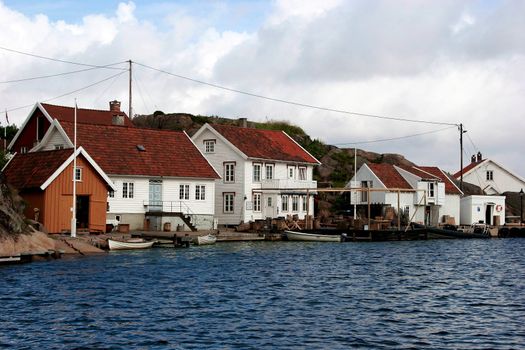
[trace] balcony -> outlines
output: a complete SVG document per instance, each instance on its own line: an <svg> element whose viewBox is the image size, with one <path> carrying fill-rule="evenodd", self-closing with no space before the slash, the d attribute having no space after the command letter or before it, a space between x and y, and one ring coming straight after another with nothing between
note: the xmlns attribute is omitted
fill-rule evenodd
<svg viewBox="0 0 525 350"><path fill-rule="evenodd" d="M268 189L315 189L317 188L317 181L300 180L290 179L271 179L269 180L265 179L260 182L261 188Z"/></svg>

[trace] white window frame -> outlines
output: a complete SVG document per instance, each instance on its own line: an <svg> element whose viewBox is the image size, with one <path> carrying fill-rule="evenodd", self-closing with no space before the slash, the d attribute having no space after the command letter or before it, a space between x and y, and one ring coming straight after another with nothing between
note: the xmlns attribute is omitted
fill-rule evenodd
<svg viewBox="0 0 525 350"><path fill-rule="evenodd" d="M223 213L228 214L233 214L234 212L234 205L235 193L230 192L228 193L223 193Z"/></svg>
<svg viewBox="0 0 525 350"><path fill-rule="evenodd" d="M430 198L434 198L435 196L435 190L436 186L434 182L429 182L428 185L428 197Z"/></svg>
<svg viewBox="0 0 525 350"><path fill-rule="evenodd" d="M123 182L122 187L123 191L122 192L122 198L134 198L134 183L132 182Z"/></svg>
<svg viewBox="0 0 525 350"><path fill-rule="evenodd" d="M204 140L204 148L205 152L203 153L215 153L215 150L216 140Z"/></svg>
<svg viewBox="0 0 525 350"><path fill-rule="evenodd" d="M195 188L195 200L205 200L206 188L206 186L204 185L196 185Z"/></svg>
<svg viewBox="0 0 525 350"><path fill-rule="evenodd" d="M180 184L179 187L179 200L189 200L190 185L188 184Z"/></svg>
<svg viewBox="0 0 525 350"><path fill-rule="evenodd" d="M26 146L22 146L20 150L21 155L22 154L26 154L27 152L27 148Z"/></svg>
<svg viewBox="0 0 525 350"><path fill-rule="evenodd" d="M261 182L262 176L262 164L258 163L253 163L252 170L253 168L253 182Z"/></svg>
<svg viewBox="0 0 525 350"><path fill-rule="evenodd" d="M305 212L307 211L307 196L305 195L300 196L302 197L302 211Z"/></svg>
<svg viewBox="0 0 525 350"><path fill-rule="evenodd" d="M299 196L297 195L293 195L292 198L292 212L298 212L299 210Z"/></svg>
<svg viewBox="0 0 525 350"><path fill-rule="evenodd" d="M298 170L298 179L301 181L306 181L307 179L307 168L305 167L299 167Z"/></svg>
<svg viewBox="0 0 525 350"><path fill-rule="evenodd" d="M361 191L361 202L368 202L368 193L370 192L362 190L364 191ZM361 181L361 188L372 188L372 181L368 181Z"/></svg>
<svg viewBox="0 0 525 350"><path fill-rule="evenodd" d="M295 175L294 177L294 167L290 166L288 166L287 173L288 179L294 179Z"/></svg>
<svg viewBox="0 0 525 350"><path fill-rule="evenodd" d="M253 193L253 211L256 212L261 212L261 193Z"/></svg>
<svg viewBox="0 0 525 350"><path fill-rule="evenodd" d="M289 206L289 196L287 195L282 195L281 200L281 204L282 212L288 212Z"/></svg>
<svg viewBox="0 0 525 350"><path fill-rule="evenodd" d="M236 163L234 162L224 162L224 183L235 183L235 173Z"/></svg>
<svg viewBox="0 0 525 350"><path fill-rule="evenodd" d="M55 150L60 150L64 149L64 145L62 144L55 144L54 147Z"/></svg>
<svg viewBox="0 0 525 350"><path fill-rule="evenodd" d="M272 197L267 197L267 207L272 207L273 203Z"/></svg>
<svg viewBox="0 0 525 350"><path fill-rule="evenodd" d="M82 175L83 171L82 167L77 166L75 169L75 182L82 182Z"/></svg>
<svg viewBox="0 0 525 350"><path fill-rule="evenodd" d="M114 198L115 196L115 191L113 190L109 190L108 193L108 197L110 198Z"/></svg>
<svg viewBox="0 0 525 350"><path fill-rule="evenodd" d="M489 181L493 181L493 170L487 170L486 173L486 180Z"/></svg>
<svg viewBox="0 0 525 350"><path fill-rule="evenodd" d="M265 177L268 181L269 180L273 179L274 175L274 165L272 164L266 164L265 169Z"/></svg>

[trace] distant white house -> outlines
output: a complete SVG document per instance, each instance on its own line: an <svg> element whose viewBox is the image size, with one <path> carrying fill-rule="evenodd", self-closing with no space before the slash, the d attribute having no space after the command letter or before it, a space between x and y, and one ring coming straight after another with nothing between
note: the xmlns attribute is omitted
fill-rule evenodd
<svg viewBox="0 0 525 350"><path fill-rule="evenodd" d="M357 198L357 204L383 204L400 210L413 222L425 223L429 225L437 225L444 222L446 217L454 218L455 222L459 224L460 210L460 197L462 193L454 184L443 171L436 167L403 167L387 164L376 164L372 163L363 165L356 174L346 186L351 188L353 183L362 188L378 189L382 191L370 191L370 198L367 191L353 191L353 198Z"/></svg>
<svg viewBox="0 0 525 350"><path fill-rule="evenodd" d="M317 183L313 178L313 168L321 163L311 155L283 131L266 130L213 124L204 124L191 138L222 178L216 181L215 214L220 225L236 225L243 222L294 215L301 219L308 215L314 215L314 196Z"/></svg>
<svg viewBox="0 0 525 350"><path fill-rule="evenodd" d="M486 194L491 195L501 194L505 192L518 192L522 189L525 189L525 179L509 170L493 160L487 159L482 159L482 153L472 156L470 164L463 168L463 181L479 186ZM461 177L461 172L459 171L453 175L458 181Z"/></svg>
<svg viewBox="0 0 525 350"><path fill-rule="evenodd" d="M474 223L485 223L489 225L501 225L505 223L505 196L472 195L461 199L461 214L460 223L463 225L470 225Z"/></svg>

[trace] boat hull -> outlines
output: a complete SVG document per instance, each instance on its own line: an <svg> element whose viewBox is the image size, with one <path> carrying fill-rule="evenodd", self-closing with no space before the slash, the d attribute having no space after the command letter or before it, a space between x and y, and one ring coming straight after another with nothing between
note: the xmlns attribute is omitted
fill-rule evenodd
<svg viewBox="0 0 525 350"><path fill-rule="evenodd" d="M291 241L299 241L322 242L341 242L341 235L319 234L302 232L294 231L285 231L286 237Z"/></svg>
<svg viewBox="0 0 525 350"><path fill-rule="evenodd" d="M108 243L110 251L111 250L123 250L144 249L151 248L154 243L153 241L135 242L128 242L118 241L110 239L108 239Z"/></svg>
<svg viewBox="0 0 525 350"><path fill-rule="evenodd" d="M197 236L194 241L194 244L199 245L208 245L215 244L217 239L216 236L212 235L207 235L203 236Z"/></svg>

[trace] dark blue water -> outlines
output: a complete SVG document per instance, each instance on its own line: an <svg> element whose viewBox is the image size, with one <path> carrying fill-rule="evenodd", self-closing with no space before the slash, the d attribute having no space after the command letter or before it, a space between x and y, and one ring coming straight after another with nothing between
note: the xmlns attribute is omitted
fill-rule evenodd
<svg viewBox="0 0 525 350"><path fill-rule="evenodd" d="M306 243L284 242L234 243L178 250L168 249L112 253L102 256L69 259L0 268L0 348L56 349L91 348L134 349L337 349L359 348L390 349L498 349L525 348L525 239L495 239L491 240L453 240L373 243Z"/></svg>

